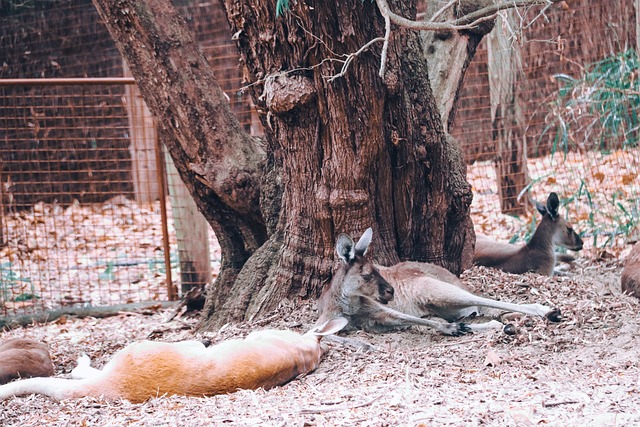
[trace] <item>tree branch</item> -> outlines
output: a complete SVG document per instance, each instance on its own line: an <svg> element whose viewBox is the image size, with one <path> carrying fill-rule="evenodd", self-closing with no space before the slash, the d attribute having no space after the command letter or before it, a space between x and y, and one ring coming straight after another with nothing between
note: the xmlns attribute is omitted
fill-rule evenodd
<svg viewBox="0 0 640 427"><path fill-rule="evenodd" d="M511 0L500 3L493 4L470 13L460 18L448 21L440 22L435 22L441 15L456 4L460 0L451 0L439 10L427 21L416 21L405 18L392 12L387 1L388 0L375 0L381 14L385 20L385 34L379 74L381 78L384 78L386 63L387 51L390 35L390 24L391 22L399 26L417 31L421 30L426 31L457 31L474 29L483 23L494 19L500 11L512 8L517 8L527 6L545 5L545 10L552 4L562 0ZM344 75L345 67L343 69L339 75ZM347 62L344 66L348 66Z"/></svg>
<svg viewBox="0 0 640 427"><path fill-rule="evenodd" d="M163 140L191 191L212 192L207 198L216 198L224 204L226 210L244 214L257 224L263 222L259 208L259 182L265 154L259 142L246 133L230 109L229 104L214 75L212 68L202 54L182 18L168 0L155 0L151 2L94 0L94 4L121 53L126 60L147 104L167 138ZM206 206L201 206L202 211L207 211Z"/></svg>
<svg viewBox="0 0 640 427"><path fill-rule="evenodd" d="M456 4L459 0L450 0L449 3L448 3L435 13L434 14L429 21L434 22L441 15Z"/></svg>
<svg viewBox="0 0 640 427"><path fill-rule="evenodd" d="M345 75L351 62L352 62L354 58L358 56L368 49L375 43L383 41L387 46L388 40L384 38L379 37L371 40L363 46L357 51L351 54L347 55L345 60L332 59L332 60L339 61L343 62L343 66L341 70L337 75L325 77L329 83L330 82L336 79Z"/></svg>
<svg viewBox="0 0 640 427"><path fill-rule="evenodd" d="M555 3L562 1L563 0L510 0L500 3L496 3L468 14L451 22L451 25L455 26L464 25L469 22L473 23L478 20L488 16L495 16L496 13L503 10L528 6L535 6L544 5L548 7Z"/></svg>
<svg viewBox="0 0 640 427"><path fill-rule="evenodd" d="M435 13L429 20L421 21L410 20L392 12L386 0L376 0L376 4L385 22L385 35L371 40L355 52L347 55L342 55L344 59L332 51L324 41L301 26L302 30L323 45L334 57L325 59L318 64L310 67L298 68L284 72L285 74L295 71L313 69L327 62L339 62L343 64L339 73L331 76L323 76L327 81L331 82L345 75L352 61L358 56L367 50L374 44L378 42L383 42L380 64L379 76L384 79L391 31L391 23L414 30L434 31L438 32L445 31L454 31L471 30L488 21L495 19L498 12L511 8L515 8L527 6L546 5L543 11L553 4L562 0L510 0L495 4L479 9L464 16L453 20L439 22L435 21L461 0L451 0ZM264 82L260 80L242 88L243 90L252 85Z"/></svg>

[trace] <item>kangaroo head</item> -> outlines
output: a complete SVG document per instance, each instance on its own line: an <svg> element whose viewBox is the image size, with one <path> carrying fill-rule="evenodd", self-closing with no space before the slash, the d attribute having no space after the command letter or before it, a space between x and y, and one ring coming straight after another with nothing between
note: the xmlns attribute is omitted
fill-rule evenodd
<svg viewBox="0 0 640 427"><path fill-rule="evenodd" d="M372 229L368 228L363 234L357 243L354 244L353 240L346 234L339 234L336 245L336 252L343 264L344 274L342 282L342 293L352 295L363 295L374 299L383 304L385 304L394 299L394 289L382 276L378 270L374 265L366 256L370 244L372 239Z"/></svg>
<svg viewBox="0 0 640 427"><path fill-rule="evenodd" d="M583 242L579 235L574 230L572 227L565 219L561 218L558 211L560 203L558 195L554 192L549 194L546 205L535 202L537 210L543 215L543 222L549 222L549 231L552 235L552 239L554 244L563 246L572 250L581 250L583 247Z"/></svg>

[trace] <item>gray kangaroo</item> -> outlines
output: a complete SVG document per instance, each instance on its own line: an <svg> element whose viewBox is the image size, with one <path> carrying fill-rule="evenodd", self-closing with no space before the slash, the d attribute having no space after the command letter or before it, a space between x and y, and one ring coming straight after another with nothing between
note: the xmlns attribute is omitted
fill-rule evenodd
<svg viewBox="0 0 640 427"><path fill-rule="evenodd" d="M557 194L552 192L547 199L546 206L536 202L536 208L542 215L542 219L528 243L523 246L514 245L498 242L486 236L480 234L476 236L476 245L474 255L474 264L477 265L496 268L509 273L520 274L531 272L535 272L542 275L551 276L557 261L573 261L572 257L565 255L557 255L554 250L554 245L561 245L569 249L577 251L583 249L583 241L568 223L558 215L559 201Z"/></svg>
<svg viewBox="0 0 640 427"><path fill-rule="evenodd" d="M342 262L335 272L332 280L319 299L319 324L337 316L348 318L350 329L361 329L376 333L402 329L412 325L428 326L446 335L458 335L475 330L503 328L503 324L495 320L482 324L466 324L457 322L466 317L476 315L493 317L502 312L515 312L544 317L555 322L561 321L560 311L540 304L516 304L498 301L478 296L468 291L456 276L445 269L428 263L403 262L390 267L377 266L366 257L372 238L372 229L368 228L356 244L348 235L342 233L337 239L336 252ZM425 318L438 317L446 321Z"/></svg>

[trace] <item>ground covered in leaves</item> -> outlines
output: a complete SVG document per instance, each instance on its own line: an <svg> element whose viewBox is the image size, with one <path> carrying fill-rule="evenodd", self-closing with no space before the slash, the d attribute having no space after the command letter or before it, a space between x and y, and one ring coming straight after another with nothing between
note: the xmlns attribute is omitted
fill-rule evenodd
<svg viewBox="0 0 640 427"><path fill-rule="evenodd" d="M458 337L448 337L415 328L402 332L379 335L360 333L349 335L376 345L377 351L362 352L331 343L320 367L314 373L271 390L244 391L209 398L159 397L138 405L124 401L110 402L92 398L58 402L42 396L15 397L0 403L0 426L196 426L213 425L382 426L386 425L465 426L593 425L626 426L640 423L639 302L619 292L620 265L616 262L578 262L567 275L550 278L533 275L516 276L476 267L463 275L464 281L478 293L513 302L538 302L560 307L566 320L558 324L526 316L512 316L509 320L518 328L516 336L497 332L484 332ZM118 350L133 341L145 339L169 341L207 338L213 342L246 335L252 330L271 327L306 331L317 317L312 304L297 305L284 301L279 310L260 322L225 326L219 331L194 333L195 319L177 318L167 322L172 310L129 313L103 319L63 318L54 323L2 332L0 341L13 337L31 337L48 342L59 377L68 376L79 354L85 351L99 368Z"/></svg>

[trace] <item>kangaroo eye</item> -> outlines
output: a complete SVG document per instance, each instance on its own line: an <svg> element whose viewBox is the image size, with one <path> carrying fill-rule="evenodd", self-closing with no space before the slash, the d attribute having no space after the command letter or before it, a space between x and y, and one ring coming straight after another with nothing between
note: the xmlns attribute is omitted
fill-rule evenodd
<svg viewBox="0 0 640 427"><path fill-rule="evenodd" d="M366 275L362 275L363 280L367 281L371 281L372 279L372 275L368 274L364 274Z"/></svg>

